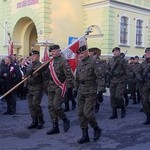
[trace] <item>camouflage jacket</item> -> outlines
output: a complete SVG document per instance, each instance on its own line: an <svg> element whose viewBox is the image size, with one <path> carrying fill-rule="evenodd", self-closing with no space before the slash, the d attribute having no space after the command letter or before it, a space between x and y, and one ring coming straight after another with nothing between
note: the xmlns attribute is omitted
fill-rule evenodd
<svg viewBox="0 0 150 150"><path fill-rule="evenodd" d="M149 62L145 60L140 64L140 65L137 70L136 75L138 80L142 81L146 81L150 82L150 62Z"/></svg>
<svg viewBox="0 0 150 150"><path fill-rule="evenodd" d="M111 77L110 82L125 82L125 81L127 77L131 77L133 74L133 73L130 67L129 66L128 61L119 56L120 57L112 57L112 58L108 64L109 65L109 69L110 79Z"/></svg>
<svg viewBox="0 0 150 150"><path fill-rule="evenodd" d="M103 66L101 62L100 64L100 60L95 60L89 57L88 57L81 61L80 61L77 67L75 81L75 90L81 93L87 94L92 93L96 93L98 91L104 91L105 89L105 81L104 77Z"/></svg>
<svg viewBox="0 0 150 150"><path fill-rule="evenodd" d="M54 61L53 66L58 79L59 79L60 82L63 83L66 81L67 83L67 88L73 88L73 85L74 77L70 67L66 59L64 58L60 55L61 56L59 56L55 58L54 57ZM48 65L47 68L45 71L45 73L49 74L48 75L47 79L48 81L48 91L55 91L56 88L60 88L59 87L54 81L50 72L49 67Z"/></svg>
<svg viewBox="0 0 150 150"><path fill-rule="evenodd" d="M28 88L31 89L35 90L41 88L43 83L43 78L42 73L43 72L39 71L38 72L32 75L31 76L27 81ZM28 66L25 76L27 76L31 74L38 68L41 66L41 62L40 61L37 61L33 62Z"/></svg>

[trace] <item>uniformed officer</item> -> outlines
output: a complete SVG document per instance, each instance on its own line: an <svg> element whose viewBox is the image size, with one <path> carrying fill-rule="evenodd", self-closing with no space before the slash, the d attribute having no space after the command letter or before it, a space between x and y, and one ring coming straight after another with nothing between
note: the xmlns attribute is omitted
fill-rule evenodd
<svg viewBox="0 0 150 150"><path fill-rule="evenodd" d="M48 94L48 105L49 113L51 117L51 120L53 124L53 126L51 130L46 133L49 135L56 134L60 132L58 122L60 117L63 121L64 132L67 132L70 127L70 121L66 116L62 107L62 103L64 102L64 96L66 91L69 91L73 88L73 82L74 78L69 65L66 59L61 56L60 50L60 46L58 45L54 45L50 47L50 51L52 55L52 61L50 61L49 66L49 75ZM68 93L70 92L66 92Z"/></svg>
<svg viewBox="0 0 150 150"><path fill-rule="evenodd" d="M119 47L115 47L112 51L113 55L114 55L110 61L109 63L111 79L110 82L110 97L111 101L112 113L111 117L108 119L113 119L118 118L117 113L117 109L120 108L121 108L121 118L124 118L125 116L125 108L123 96L125 92L125 89L126 83L125 83L127 75L129 76L129 68L128 63L125 59L120 56L120 49Z"/></svg>
<svg viewBox="0 0 150 150"><path fill-rule="evenodd" d="M43 83L42 72L40 72L40 71L32 75L32 74L35 70L41 66L41 62L39 60L40 55L39 51L35 50L34 49L31 53L31 57L32 61L29 66L28 65L27 71L25 76L31 75L31 77L27 80L28 90L27 97L28 101L28 105L32 119L32 123L26 128L30 129L37 128L37 129L41 129L43 126L44 125L43 114L41 106L40 106L43 94Z"/></svg>
<svg viewBox="0 0 150 150"><path fill-rule="evenodd" d="M98 125L94 115L95 106L97 101L97 91L102 91L104 87L104 77L103 72L101 66L98 67L95 60L90 57L89 56L88 51L86 46L84 45L85 46L81 46L77 52L79 55L81 61L79 63L77 67L75 79L75 93L78 92L78 98L77 96L78 102L78 114L80 122L80 127L82 130L82 132L83 136L78 141L79 144L90 142L88 131L88 125L89 123L94 130L94 140L100 139L99 138L101 134L101 130Z"/></svg>
<svg viewBox="0 0 150 150"><path fill-rule="evenodd" d="M142 86L142 100L143 110L146 115L146 120L142 123L145 125L150 124L150 47L147 47L145 50L145 54L146 58L145 59L141 64L137 71L137 78L140 82L141 80Z"/></svg>

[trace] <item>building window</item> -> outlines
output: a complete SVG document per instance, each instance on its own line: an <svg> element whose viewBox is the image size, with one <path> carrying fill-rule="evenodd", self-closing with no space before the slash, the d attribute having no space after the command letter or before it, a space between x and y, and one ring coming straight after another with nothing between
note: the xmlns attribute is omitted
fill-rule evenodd
<svg viewBox="0 0 150 150"><path fill-rule="evenodd" d="M127 45L128 43L128 18L124 16L121 17L120 30L120 44L123 45Z"/></svg>
<svg viewBox="0 0 150 150"><path fill-rule="evenodd" d="M137 20L136 23L136 46L142 46L143 44L143 33L142 35L143 21L141 20Z"/></svg>

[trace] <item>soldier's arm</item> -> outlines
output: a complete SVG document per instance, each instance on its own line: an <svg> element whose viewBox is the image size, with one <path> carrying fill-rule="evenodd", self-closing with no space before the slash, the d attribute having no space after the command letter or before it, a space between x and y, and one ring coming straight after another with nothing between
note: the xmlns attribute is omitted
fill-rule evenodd
<svg viewBox="0 0 150 150"><path fill-rule="evenodd" d="M79 80L78 67L76 70L74 82L74 90L77 91L78 91L79 85Z"/></svg>
<svg viewBox="0 0 150 150"><path fill-rule="evenodd" d="M73 83L74 77L70 67L67 61L64 60L63 63L63 70L66 77L67 84L67 88L73 88Z"/></svg>
<svg viewBox="0 0 150 150"><path fill-rule="evenodd" d="M96 76L97 80L97 88L98 92L104 92L105 90L105 73L103 69L103 65L101 63L97 64L96 62L93 62L94 72Z"/></svg>

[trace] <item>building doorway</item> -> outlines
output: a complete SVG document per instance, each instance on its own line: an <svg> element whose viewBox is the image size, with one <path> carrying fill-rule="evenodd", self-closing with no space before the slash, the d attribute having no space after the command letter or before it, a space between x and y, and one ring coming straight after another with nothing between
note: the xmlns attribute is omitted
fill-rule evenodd
<svg viewBox="0 0 150 150"><path fill-rule="evenodd" d="M14 28L12 38L13 36L14 46L14 53L15 53L19 56L28 56L32 49L40 50L39 46L35 45L37 44L37 32L36 27L33 21L33 20L28 17L24 17L20 19L19 19Z"/></svg>

